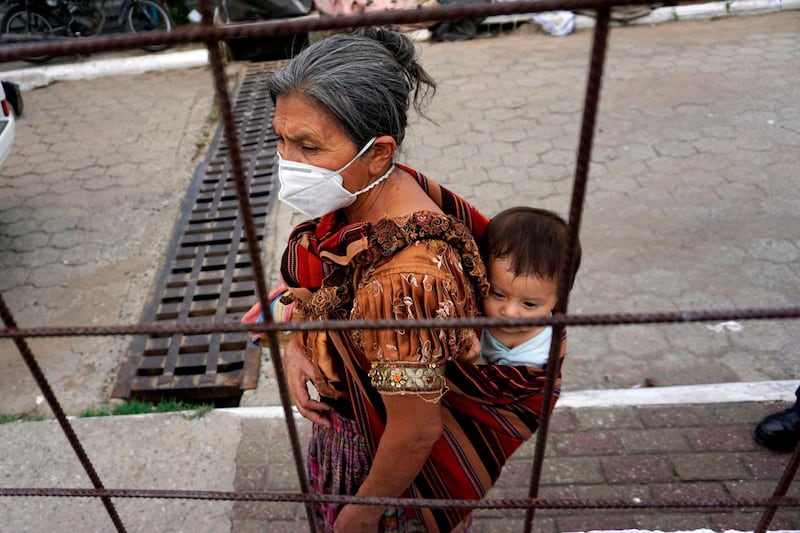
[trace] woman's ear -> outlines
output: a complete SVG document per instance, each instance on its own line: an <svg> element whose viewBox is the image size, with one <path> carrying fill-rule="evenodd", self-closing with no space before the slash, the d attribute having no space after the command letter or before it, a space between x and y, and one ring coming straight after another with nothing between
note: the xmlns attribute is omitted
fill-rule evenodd
<svg viewBox="0 0 800 533"><path fill-rule="evenodd" d="M391 163L397 148L397 144L394 138L388 135L377 137L369 151L370 159L370 174L377 177L384 173Z"/></svg>

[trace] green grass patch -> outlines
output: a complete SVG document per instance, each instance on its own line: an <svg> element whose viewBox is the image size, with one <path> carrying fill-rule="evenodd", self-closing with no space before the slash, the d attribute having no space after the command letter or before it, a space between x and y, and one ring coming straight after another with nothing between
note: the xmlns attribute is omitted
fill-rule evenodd
<svg viewBox="0 0 800 533"><path fill-rule="evenodd" d="M189 420L201 418L215 408L213 404L199 403L189 403L177 400L167 400L156 402L146 402L138 400L133 400L112 406L107 405L87 407L76 416L82 418L131 415L153 413L163 413L181 411L192 411L184 417ZM19 422L42 421L53 417L45 415L13 414L0 414L0 425Z"/></svg>
<svg viewBox="0 0 800 533"><path fill-rule="evenodd" d="M213 405L209 404L201 404L189 403L177 400L165 400L153 403L137 400L133 400L112 406L92 407L86 409L77 416L82 417L119 416L141 414L174 412L179 411L193 411L195 412L187 417L189 419L200 418L213 409Z"/></svg>
<svg viewBox="0 0 800 533"><path fill-rule="evenodd" d="M215 98L211 108L207 117L205 125L201 132L201 137L195 144L199 151L203 149L209 145L212 137L212 130L219 121L220 115L219 107Z"/></svg>
<svg viewBox="0 0 800 533"><path fill-rule="evenodd" d="M109 407L105 406L99 407L89 407L82 411L77 415L80 418L97 417L106 416L110 416L111 414Z"/></svg>
<svg viewBox="0 0 800 533"><path fill-rule="evenodd" d="M36 415L14 414L0 414L0 425L12 423L20 421L24 422L35 421L41 421L47 419L48 417L44 415Z"/></svg>

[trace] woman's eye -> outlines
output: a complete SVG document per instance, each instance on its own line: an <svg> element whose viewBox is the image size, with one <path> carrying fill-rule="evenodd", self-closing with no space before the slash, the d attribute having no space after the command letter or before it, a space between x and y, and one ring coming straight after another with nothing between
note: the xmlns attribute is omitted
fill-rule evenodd
<svg viewBox="0 0 800 533"><path fill-rule="evenodd" d="M319 149L315 146L304 145L303 144L302 149L304 152L314 152L318 150Z"/></svg>

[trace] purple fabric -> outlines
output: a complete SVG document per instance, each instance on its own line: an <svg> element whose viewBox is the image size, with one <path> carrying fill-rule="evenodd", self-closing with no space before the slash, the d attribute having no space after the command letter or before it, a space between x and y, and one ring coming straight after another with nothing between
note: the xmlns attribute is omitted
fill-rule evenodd
<svg viewBox="0 0 800 533"><path fill-rule="evenodd" d="M308 450L308 471L311 492L319 494L355 495L369 472L371 460L366 441L359 433L356 421L342 416L331 410L332 429L327 428L314 424ZM378 530L385 533L423 533L427 530L417 517L405 513L404 508L386 508ZM341 506L339 504L322 503L314 505L314 514L319 532L333 532L333 524Z"/></svg>

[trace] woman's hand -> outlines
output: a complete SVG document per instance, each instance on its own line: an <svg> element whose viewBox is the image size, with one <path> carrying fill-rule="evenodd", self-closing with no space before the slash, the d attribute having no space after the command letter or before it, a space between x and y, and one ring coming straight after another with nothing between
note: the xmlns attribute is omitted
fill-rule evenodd
<svg viewBox="0 0 800 533"><path fill-rule="evenodd" d="M313 381L314 373L314 368L311 362L306 357L295 335L284 348L284 360L287 383L290 395L301 415L316 424L326 427L332 426L326 412L331 408L327 404L310 398L307 382Z"/></svg>

